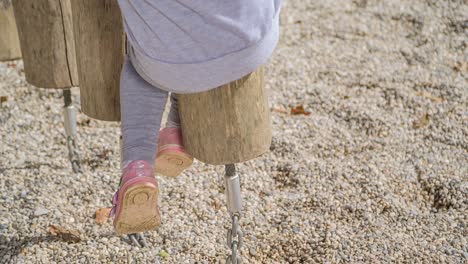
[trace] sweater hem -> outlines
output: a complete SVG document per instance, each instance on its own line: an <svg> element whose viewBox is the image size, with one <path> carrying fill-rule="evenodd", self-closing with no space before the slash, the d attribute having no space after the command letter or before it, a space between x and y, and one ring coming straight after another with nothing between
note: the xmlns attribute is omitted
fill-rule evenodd
<svg viewBox="0 0 468 264"><path fill-rule="evenodd" d="M151 58L145 55L133 46L130 47L129 56L132 63L141 77L154 86L166 91L183 94L188 93L194 93L207 91L236 80L252 72L267 61L273 52L277 44L279 37L279 10L273 21L269 32L259 41L254 45L248 47L237 52L233 53L201 63L179 63L175 64L159 61Z"/></svg>

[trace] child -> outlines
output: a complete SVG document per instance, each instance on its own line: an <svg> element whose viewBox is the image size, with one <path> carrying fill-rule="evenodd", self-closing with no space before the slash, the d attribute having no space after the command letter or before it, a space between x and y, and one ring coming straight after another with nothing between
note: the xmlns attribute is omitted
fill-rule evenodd
<svg viewBox="0 0 468 264"><path fill-rule="evenodd" d="M175 94L204 92L238 79L248 74L267 61L278 42L280 0L122 0L118 0L123 15L125 28L128 37L129 55L122 69L120 88L123 144L122 176L119 189L113 197L114 228L118 234L137 233L156 228L160 223L158 204L158 185L153 173L175 177L192 164L192 158L184 150ZM160 131L161 120L169 92L171 92L171 107L166 127Z"/></svg>

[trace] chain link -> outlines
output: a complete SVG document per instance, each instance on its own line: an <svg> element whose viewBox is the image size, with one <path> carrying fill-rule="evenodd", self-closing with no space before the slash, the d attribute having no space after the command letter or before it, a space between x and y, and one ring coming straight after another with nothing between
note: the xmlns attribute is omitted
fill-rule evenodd
<svg viewBox="0 0 468 264"><path fill-rule="evenodd" d="M80 163L80 159L79 154L77 150L76 143L74 138L70 136L68 136L67 139L67 143L69 154L69 159L71 163L73 172L75 173L79 173L82 172L81 166Z"/></svg>
<svg viewBox="0 0 468 264"><path fill-rule="evenodd" d="M238 214L233 214L232 217L232 225L231 229L228 230L227 235L227 245L228 247L231 251L231 255L228 256L226 260L226 264L242 264L242 259L240 256L240 252L239 252L243 244L243 234L240 227L239 223L239 219L240 215Z"/></svg>
<svg viewBox="0 0 468 264"><path fill-rule="evenodd" d="M134 233L132 234L128 234L128 236L133 244L134 245L138 247L143 248L148 246L147 243L146 239L143 233Z"/></svg>

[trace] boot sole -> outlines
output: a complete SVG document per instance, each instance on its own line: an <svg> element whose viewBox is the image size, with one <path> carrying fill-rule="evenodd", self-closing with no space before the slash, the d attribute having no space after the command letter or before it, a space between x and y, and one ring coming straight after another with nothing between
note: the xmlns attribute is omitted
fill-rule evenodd
<svg viewBox="0 0 468 264"><path fill-rule="evenodd" d="M155 161L155 173L171 177L175 177L179 175L186 169L190 167L193 163L193 158L189 155L185 153L176 151L172 151L168 150L169 151L162 151L158 156Z"/></svg>
<svg viewBox="0 0 468 264"><path fill-rule="evenodd" d="M155 229L160 226L161 221L160 218L160 214L158 206L158 198L159 192L157 186L150 183L138 183L125 190L123 196L122 207L114 223L116 233L120 235L123 234L139 233Z"/></svg>

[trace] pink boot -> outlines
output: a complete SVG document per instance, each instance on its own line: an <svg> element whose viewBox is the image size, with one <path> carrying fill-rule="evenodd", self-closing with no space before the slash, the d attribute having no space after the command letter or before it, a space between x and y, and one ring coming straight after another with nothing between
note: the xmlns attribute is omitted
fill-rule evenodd
<svg viewBox="0 0 468 264"><path fill-rule="evenodd" d="M110 215L114 217L114 227L117 234L125 234L142 232L154 229L160 225L160 215L158 205L158 197L159 193L158 184L154 176L153 168L149 162L141 160L137 160L130 163L125 169L121 181L119 189L113 196L113 207Z"/></svg>
<svg viewBox="0 0 468 264"><path fill-rule="evenodd" d="M193 161L193 157L186 152L183 145L182 133L180 128L171 127L169 128L165 128L160 131L158 146L158 151L157 156L155 162L155 172L162 175L174 177L180 175L184 170L192 165Z"/></svg>

